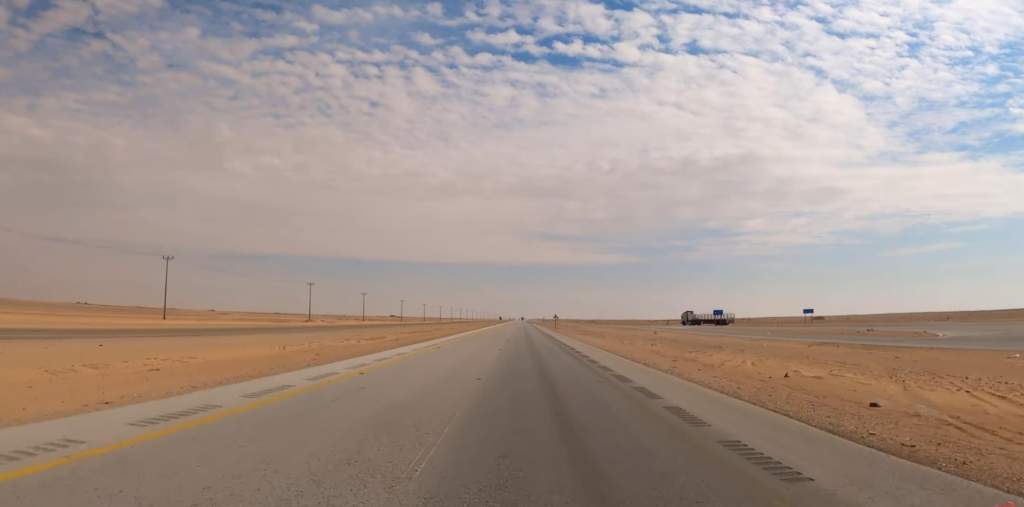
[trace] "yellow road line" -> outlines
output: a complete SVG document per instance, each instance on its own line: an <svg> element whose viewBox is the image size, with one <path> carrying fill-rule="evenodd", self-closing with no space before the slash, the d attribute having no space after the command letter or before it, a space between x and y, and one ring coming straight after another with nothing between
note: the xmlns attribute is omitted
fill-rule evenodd
<svg viewBox="0 0 1024 507"><path fill-rule="evenodd" d="M229 417L245 413L289 399L293 397L352 379L370 371L386 367L419 354L440 349L443 345L431 346L413 351L313 384L291 389L278 394L242 405L219 410L199 418L183 422L161 429L139 435L104 446L83 450L51 460L0 473L0 482L11 480L32 475L87 459L108 454L115 451L158 439L190 429L213 423Z"/></svg>

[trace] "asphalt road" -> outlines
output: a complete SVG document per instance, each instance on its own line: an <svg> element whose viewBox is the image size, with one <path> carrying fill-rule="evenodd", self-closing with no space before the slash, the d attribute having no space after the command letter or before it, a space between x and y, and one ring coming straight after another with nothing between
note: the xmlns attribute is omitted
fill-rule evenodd
<svg viewBox="0 0 1024 507"><path fill-rule="evenodd" d="M514 322L446 340L171 399L0 431L0 457L20 458L17 447L38 455L0 464L0 506L236 505L243 506L333 505L765 505L937 505L936 500L952 500L958 505L991 505L1009 496L868 450L773 414L700 389L570 340L551 336L526 323ZM40 450L61 443L66 446L46 455ZM199 411L181 410L205 402Z"/></svg>
<svg viewBox="0 0 1024 507"><path fill-rule="evenodd" d="M875 329L878 335L866 336L849 333L823 326L821 333L810 335L789 332L783 327L715 326L656 326L664 329L701 334L711 334L754 339L771 339L909 347L924 347L989 350L1024 351L1024 322L938 322L886 323L863 325L858 327ZM892 335L887 336L885 331L912 332L925 330L938 336L913 337Z"/></svg>

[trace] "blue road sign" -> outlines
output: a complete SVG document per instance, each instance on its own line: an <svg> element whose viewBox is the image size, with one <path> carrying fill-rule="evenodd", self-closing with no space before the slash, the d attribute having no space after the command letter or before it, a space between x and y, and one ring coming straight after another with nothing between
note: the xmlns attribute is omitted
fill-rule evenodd
<svg viewBox="0 0 1024 507"><path fill-rule="evenodd" d="M724 314L724 310L720 309L716 309L714 310L713 311L713 316L723 316Z"/></svg>
<svg viewBox="0 0 1024 507"><path fill-rule="evenodd" d="M812 308L807 308L803 309L803 314L805 315L809 315L814 313L814 309Z"/></svg>

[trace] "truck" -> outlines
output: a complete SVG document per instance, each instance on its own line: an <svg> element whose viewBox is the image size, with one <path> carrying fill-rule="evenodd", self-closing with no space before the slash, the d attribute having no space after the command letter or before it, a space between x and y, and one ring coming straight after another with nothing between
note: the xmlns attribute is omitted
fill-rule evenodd
<svg viewBox="0 0 1024 507"><path fill-rule="evenodd" d="M731 313L727 313L723 310L715 310L711 313L696 313L691 310L686 310L681 315L681 325L685 326L700 325L727 325L735 322L735 314Z"/></svg>

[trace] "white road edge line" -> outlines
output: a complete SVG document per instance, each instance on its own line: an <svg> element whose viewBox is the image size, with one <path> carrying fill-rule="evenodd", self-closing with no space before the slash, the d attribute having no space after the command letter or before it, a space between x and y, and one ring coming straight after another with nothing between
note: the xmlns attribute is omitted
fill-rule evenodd
<svg viewBox="0 0 1024 507"><path fill-rule="evenodd" d="M455 412L450 419L448 423L426 457L417 469L412 478L416 479L422 471L427 465L430 459L447 433L459 412Z"/></svg>

